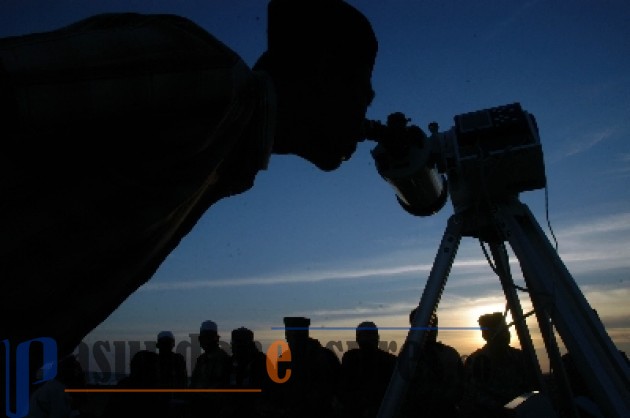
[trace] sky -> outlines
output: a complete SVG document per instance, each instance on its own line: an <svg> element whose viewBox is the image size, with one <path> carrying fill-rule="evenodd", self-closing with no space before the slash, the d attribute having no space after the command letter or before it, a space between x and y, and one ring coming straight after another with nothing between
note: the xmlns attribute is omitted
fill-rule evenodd
<svg viewBox="0 0 630 418"><path fill-rule="evenodd" d="M528 205L548 236L556 235L559 254L592 307L596 309L617 347L630 354L630 187L630 25L630 4L624 0L527 1L349 1L369 18L380 44L372 81L376 95L366 117L384 121L391 112L403 112L422 129L435 120L443 131L452 128L454 115L515 102L536 117L543 149L549 196L542 190L521 193L520 200ZM368 319L382 328L406 327L409 311L418 304L446 224L453 211L450 201L437 215L416 218L400 208L390 187L377 173L370 152L375 144L365 140L351 159L334 172L324 173L298 157L273 155L268 170L258 174L253 189L215 204L161 266L155 275L84 339L89 351L98 348L108 356L114 355L114 341L154 341L159 330L171 330L184 346L205 319L217 321L222 341L229 342L231 330L242 326L252 329L264 348L274 340L283 340L283 316L310 316L313 336L322 342L341 341L334 349L338 354L354 340L353 327ZM250 66L266 48L266 1L102 0L3 0L0 4L0 37L54 29L100 12L174 13L191 19L230 47ZM476 320L480 314L504 310L505 300L497 277L491 272L477 240L464 237L438 308L441 328L438 338L466 355L483 344ZM407 334L405 330L381 329L381 339L396 353ZM528 321L543 369L549 366L535 323ZM516 258L510 256L515 283L524 284ZM521 297L525 312L531 309L528 299ZM512 345L519 346L514 330Z"/></svg>

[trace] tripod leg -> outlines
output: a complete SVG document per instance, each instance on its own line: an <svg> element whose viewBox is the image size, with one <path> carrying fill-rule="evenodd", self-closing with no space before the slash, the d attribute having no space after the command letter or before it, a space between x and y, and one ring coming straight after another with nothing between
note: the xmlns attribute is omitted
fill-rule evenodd
<svg viewBox="0 0 630 418"><path fill-rule="evenodd" d="M450 217L433 265L422 295L412 326L407 336L404 349L398 357L397 364L382 402L378 414L378 418L393 418L401 406L407 392L409 382L415 372L418 361L425 338L427 325L431 315L436 310L461 241L463 225L463 220L460 215L455 214Z"/></svg>
<svg viewBox="0 0 630 418"><path fill-rule="evenodd" d="M509 308L512 314L519 339L522 348L534 373L532 377L536 378L540 392L544 394L551 400L551 394L544 379L531 337L510 270L507 251L504 242L498 243L490 243L491 249L495 263L496 268L499 275ZM562 395L562 407L566 414L566 418L577 418L578 415L573 404L570 389L566 380L566 374L564 374L564 384L559 384ZM540 329L548 351L551 351L550 357L560 362L560 357L558 347L552 334L546 329ZM545 313L538 310L535 304L534 306L540 324L544 323L549 324L540 319L540 315ZM557 363L552 360L552 365Z"/></svg>
<svg viewBox="0 0 630 418"><path fill-rule="evenodd" d="M554 378L557 385L562 409L565 417L570 418L577 418L580 416L573 400L574 395L570 385L569 379L562 361L561 355L553 330L551 318L542 306L540 310L536 309L539 326L549 357L553 371Z"/></svg>
<svg viewBox="0 0 630 418"><path fill-rule="evenodd" d="M543 393L547 393L540 366L523 312L510 270L507 251L504 242L490 242L490 247L495 263L495 265L508 305L513 317L518 337L523 351L534 373L534 377L538 383L540 389Z"/></svg>
<svg viewBox="0 0 630 418"><path fill-rule="evenodd" d="M514 202L509 205L502 207L497 213L499 224L519 260L533 303L537 310L541 307L552 320L565 345L579 367L579 371L587 385L592 396L604 415L608 417L630 417L630 368L617 349L594 311L590 306L569 272L526 205L519 202ZM545 329L546 324L542 324L541 329Z"/></svg>

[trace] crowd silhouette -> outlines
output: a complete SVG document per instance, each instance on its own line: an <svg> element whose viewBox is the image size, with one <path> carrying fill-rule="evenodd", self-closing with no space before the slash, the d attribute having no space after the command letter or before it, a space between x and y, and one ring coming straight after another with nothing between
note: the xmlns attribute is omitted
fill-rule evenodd
<svg viewBox="0 0 630 418"><path fill-rule="evenodd" d="M198 339L203 352L192 360L190 379L184 355L173 352L175 340L172 331L162 331L157 334L156 351L140 350L133 355L129 365L130 373L116 384L115 388L124 390L109 394L101 411L83 409L57 389L60 409L73 412L68 416L89 418L104 417L199 418L203 417L236 418L242 417L313 418L335 417L360 418L376 417L397 363L397 356L379 347L380 338L378 325L371 321L362 321L356 328L356 348L351 348L340 357L309 334L311 320L306 317L284 317L286 344L280 346L278 358L272 359L256 343L252 329L241 327L231 330L229 350L224 349L217 323L208 319L200 325ZM510 345L510 333L503 314L496 312L480 316L479 325L486 344L464 358L455 348L438 341L438 316L433 314L426 329L425 339L395 418L415 417L466 418L507 416L504 406L516 397L539 389L522 352ZM85 381L68 379L66 370L73 370L72 376L77 376L77 361L73 358L64 360L64 366L58 380L49 386L85 386ZM403 345L398 356L409 355L407 346ZM409 313L409 324L412 325L417 308ZM42 399L42 390L34 393L33 398ZM146 393L135 393L134 389L143 389Z"/></svg>

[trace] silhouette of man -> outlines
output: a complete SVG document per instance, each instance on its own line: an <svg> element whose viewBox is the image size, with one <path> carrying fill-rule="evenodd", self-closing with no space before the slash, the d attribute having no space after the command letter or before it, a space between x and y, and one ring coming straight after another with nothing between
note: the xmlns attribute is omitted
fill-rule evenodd
<svg viewBox="0 0 630 418"><path fill-rule="evenodd" d="M0 120L4 147L0 156L2 205L0 211L0 275L9 279L0 281L0 337L17 343L45 335L55 339L61 355L70 353L83 337L112 313L128 296L151 278L156 270L214 202L250 189L258 172L266 167L271 153L297 155L324 171L334 170L352 155L363 135L365 113L374 96L370 79L378 45L370 23L359 11L341 0L271 0L268 4L267 49L252 68L224 44L185 17L123 13L97 15L53 31L0 39Z"/></svg>
<svg viewBox="0 0 630 418"><path fill-rule="evenodd" d="M169 418L169 400L167 395L162 393L141 393L123 392L110 394L104 413L105 418L132 418L140 416ZM120 380L116 386L119 389L157 389L160 379L158 354L147 350L140 350L131 358L129 375Z"/></svg>
<svg viewBox="0 0 630 418"><path fill-rule="evenodd" d="M182 354L173 352L175 344L174 336L171 331L161 331L157 337L157 347L159 356L160 378L158 385L164 388L187 388L187 384L188 376L185 358Z"/></svg>
<svg viewBox="0 0 630 418"><path fill-rule="evenodd" d="M192 374L190 387L194 389L226 389L229 384L231 361L230 356L218 345L220 338L217 325L214 321L209 320L202 322L198 339L204 352L197 359ZM191 406L193 413L193 417L204 416L220 411L225 402L225 395L221 393L200 393L192 397Z"/></svg>
<svg viewBox="0 0 630 418"><path fill-rule="evenodd" d="M235 393L230 395L221 414L221 418L236 417L255 417L274 416L275 409L273 403L275 399L273 394L274 386L267 372L267 357L263 352L259 351L254 341L254 332L247 328L241 327L232 331L231 337L232 363L229 384L230 388L241 389L261 389L260 393Z"/></svg>
<svg viewBox="0 0 630 418"><path fill-rule="evenodd" d="M54 379L49 380L35 390L31 395L29 405L29 413L27 418L51 417L65 417L78 416L80 413L81 394L74 394L66 393L64 390L69 388L76 389L85 387L85 376L80 364L74 356L70 355L60 360L57 366L57 374Z"/></svg>
<svg viewBox="0 0 630 418"><path fill-rule="evenodd" d="M483 347L475 351L466 358L465 366L466 382L463 406L469 416L476 417L486 417L503 416L503 406L510 401L520 395L533 389L535 384L524 355L521 350L510 346L510 334L504 316L500 311L480 316L478 321L482 331L482 336L486 342Z"/></svg>
<svg viewBox="0 0 630 418"><path fill-rule="evenodd" d="M291 362L287 362L283 360L278 362L279 376L285 376L286 370L282 369L286 367L291 368L291 375L288 381L279 385L281 405L281 415L288 418L307 417L318 418L332 416L334 405L336 401L335 393L340 371L340 362L336 355L329 349L321 345L319 341L309 336L310 319L303 317L284 317L286 340L289 346ZM281 358L286 357L284 353Z"/></svg>
<svg viewBox="0 0 630 418"><path fill-rule="evenodd" d="M374 322L366 321L359 324L356 329L356 341L359 347L345 352L342 357L339 385L339 396L342 407L342 416L352 418L367 418L376 416L383 397L387 389L393 371L396 364L396 357L391 353L381 350L378 346L380 338L377 326Z"/></svg>
<svg viewBox="0 0 630 418"><path fill-rule="evenodd" d="M185 389L188 385L188 373L185 359L182 354L173 352L175 344L175 339L172 331L161 331L157 337L157 342L156 346L158 350L159 375L158 388ZM184 412L186 403L185 398L182 394L176 393L168 393L170 415L173 417L181 416Z"/></svg>
<svg viewBox="0 0 630 418"><path fill-rule="evenodd" d="M406 398L401 409L401 417L410 417L420 415L428 417L440 417L449 418L458 416L458 405L462 397L464 385L464 367L460 355L455 348L437 340L438 332L438 316L434 312L430 319L426 333L426 339L420 355L416 370L410 382ZM418 308L417 307L409 313L409 322L412 326ZM406 347L403 347L400 355L406 355Z"/></svg>

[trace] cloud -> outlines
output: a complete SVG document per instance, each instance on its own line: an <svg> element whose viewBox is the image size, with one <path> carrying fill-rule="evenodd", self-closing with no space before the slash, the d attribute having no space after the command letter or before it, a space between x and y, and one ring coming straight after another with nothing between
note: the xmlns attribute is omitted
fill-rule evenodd
<svg viewBox="0 0 630 418"><path fill-rule="evenodd" d="M206 288L229 291L242 286L267 286L283 284L326 282L371 284L390 279L386 292L372 291L369 297L357 297L343 305L333 305L329 308L307 307L313 326L340 327L352 327L364 320L372 320L380 327L406 327L410 309L418 303L424 284L420 278L429 276L435 249L431 244L408 253L404 249L382 254L377 259L348 261L348 265L307 270L301 269L232 279L226 278L165 282L153 281L141 288L146 292L158 292L166 290L195 291ZM598 311L611 336L620 349L630 352L630 322L627 312L627 302L630 298L630 281L622 279L630 269L630 213L617 213L591 218L575 218L556 227L561 257L591 306ZM466 238L460 248L438 307L441 327L475 327L479 314L504 310L505 297L498 279L493 274L477 245ZM477 332L449 330L439 334L441 340L455 347L462 353L469 353L483 342ZM323 340L353 340L354 332L319 330L314 336ZM252 320L248 324L255 325L257 338L267 340L277 339L280 331L269 331L267 322ZM396 341L400 347L407 332L383 329L381 335L382 341ZM543 347L535 316L530 316L527 321L538 351ZM512 272L516 284L522 284L523 280L517 259L508 247ZM528 314L532 309L528 295L518 292L523 311ZM286 315L303 315L303 307L297 305L285 310ZM432 260L430 264L406 264L401 260L418 259ZM225 327L238 326L227 321ZM517 346L518 340L513 332L513 341ZM546 357L541 353L543 363Z"/></svg>
<svg viewBox="0 0 630 418"><path fill-rule="evenodd" d="M153 280L141 288L142 292L183 291L196 291L207 288L227 290L244 286L267 286L283 284L313 283L326 281L368 283L390 279L387 291L372 299L336 308L310 310L313 322L323 322L330 326L351 326L360 319L373 319L381 326L399 326L405 319L411 306L417 302L426 282L418 277L428 277L432 264L411 264L388 266L377 268L355 267L359 265L365 266L367 262L358 260L344 267L291 271L246 277L161 282ZM602 316L618 326L630 325L627 314L627 301L630 297L630 281L624 279L624 272L630 271L630 213L617 213L590 219L577 219L556 228L561 258L593 307L601 311ZM505 300L499 280L494 276L481 252L471 244L460 248L460 253L453 266L439 308L443 313L445 322L463 326L464 322L470 323L482 308L502 306ZM511 269L516 284L522 284L523 280L517 259L509 249ZM527 311L528 297L520 295L523 309ZM387 262L394 264L400 259L398 253ZM385 264L386 256L373 265ZM462 312L468 312L468 318L461 317Z"/></svg>
<svg viewBox="0 0 630 418"><path fill-rule="evenodd" d="M586 151L617 133L618 130L614 127L607 128L604 128L598 131L586 133L581 136L576 138L570 142L570 148L566 151L564 156L567 157L576 155Z"/></svg>
<svg viewBox="0 0 630 418"><path fill-rule="evenodd" d="M630 213L620 213L605 216L591 220L577 219L574 224L560 229L557 233L560 254L563 261L571 265L575 273L586 273L600 270L602 271L621 268L630 268L630 259L628 251L630 247Z"/></svg>
<svg viewBox="0 0 630 418"><path fill-rule="evenodd" d="M259 276L228 279L211 279L192 281L181 281L161 283L157 282L150 282L138 290L144 291L167 290L193 290L202 288L219 287L244 286L249 285L273 285L289 283L299 283L318 282L332 280L348 280L376 278L386 276L395 276L412 273L427 272L431 267L430 265L420 264L415 265L411 265L391 267L379 269L351 269L329 270L313 270L306 273L302 272L290 272L282 274L270 276Z"/></svg>
<svg viewBox="0 0 630 418"><path fill-rule="evenodd" d="M357 318L364 318L368 316L372 318L386 317L393 316L408 315L410 310L410 303L404 302L396 302L392 303L382 302L383 303L375 302L367 304L359 304L348 308L330 309L316 309L309 312L311 319L318 319L325 318L329 321L334 321L335 324L344 324L335 326L354 326ZM399 322L398 326L405 326L405 323L401 324Z"/></svg>
<svg viewBox="0 0 630 418"><path fill-rule="evenodd" d="M630 268L630 258L627 253L630 246L630 213L621 213L601 217L590 220L578 219L571 224L560 227L556 232L559 242L560 256L574 276L613 269ZM328 281L340 281L382 279L398 277L404 279L408 277L427 276L433 264L412 264L394 265L401 255L396 253L395 257L383 257L380 261L390 263L381 267L356 267L366 265L365 260L356 260L345 266L283 272L279 274L271 273L247 277L164 281L154 280L141 287L140 291L193 291L206 288L222 288L248 286L265 286L296 283L310 283ZM490 286L499 286L482 254L470 246L461 249L453 266L446 289L462 294L466 292L482 293ZM516 281L521 278L517 258L511 255L510 260L512 271ZM412 284L417 289L417 279ZM376 265L371 260L369 265ZM404 287L404 282L399 283Z"/></svg>
<svg viewBox="0 0 630 418"><path fill-rule="evenodd" d="M226 279L214 279L160 282L156 280L152 281L141 287L139 291L161 291L184 290L194 290L204 288L231 287L258 285L273 285L293 283L307 283L336 280L362 280L375 278L392 277L420 273L425 274L429 273L432 265L428 264L411 264L413 265L394 266L379 268L364 268L358 269L350 268L335 270L313 270L306 272L288 272L281 274L267 275ZM454 261L454 266L459 269L469 269L482 266L487 266L487 261L483 259Z"/></svg>
<svg viewBox="0 0 630 418"><path fill-rule="evenodd" d="M582 287L584 294L590 305L598 311L603 322L612 327L623 328L630 328L630 317L628 314L627 304L630 299L630 287L622 288L606 288L597 284Z"/></svg>
<svg viewBox="0 0 630 418"><path fill-rule="evenodd" d="M621 213L617 214L612 214L600 217L589 222L584 223L580 221L568 227L565 227L558 235L558 236L567 240L573 240L577 239L590 238L594 236L609 233L617 233L626 230L630 230L630 213Z"/></svg>
<svg viewBox="0 0 630 418"><path fill-rule="evenodd" d="M630 259L628 251L630 247L630 212L603 216L589 220L577 219L571 224L558 228L557 235L560 243L561 257L591 305L601 311L602 318L618 327L630 327L630 320L627 314L627 302L630 298L630 286L628 281L614 279L620 275L608 274L614 269L618 269L621 275L630 270ZM505 301L499 281L490 271L486 260L480 257L456 261L438 308L444 313L444 319L451 323L462 324L461 313L471 311L470 318L474 317L479 309L492 306L501 307ZM358 317L368 315L385 320L394 318L399 322L408 312L410 305L417 302L417 292L412 292L411 283L407 300L383 301L340 309L315 311L316 315L339 322L351 322ZM510 260L514 280L518 285L522 278L517 259L511 253ZM527 296L519 295L525 312L531 309L531 304ZM427 271L430 266L424 264L421 269L406 269L410 272ZM382 269L378 275L386 275L388 270ZM417 281L413 284L418 291Z"/></svg>
<svg viewBox="0 0 630 418"><path fill-rule="evenodd" d="M607 172L622 178L630 176L630 153L621 153L614 158L614 163L618 164Z"/></svg>

